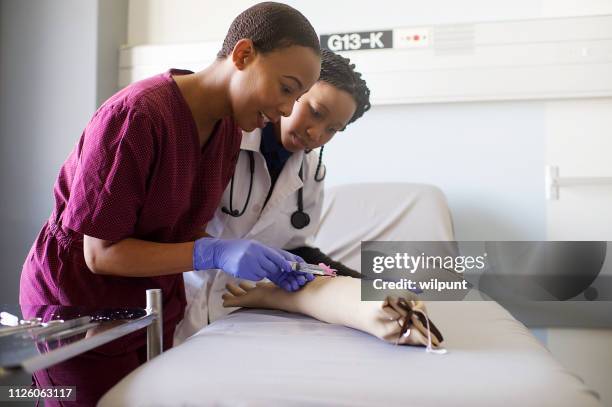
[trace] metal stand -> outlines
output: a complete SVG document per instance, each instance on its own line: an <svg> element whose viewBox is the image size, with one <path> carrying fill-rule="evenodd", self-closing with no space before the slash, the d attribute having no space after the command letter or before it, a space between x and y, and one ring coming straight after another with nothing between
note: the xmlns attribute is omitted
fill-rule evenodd
<svg viewBox="0 0 612 407"><path fill-rule="evenodd" d="M147 327L147 358L151 359L163 352L163 328L162 291L158 289L146 290L146 310L138 309L136 313L127 313L122 320L120 313L118 319L109 319L117 323L97 332L93 328L104 325L105 322L91 322L91 316L84 316L66 321L54 320L42 324L39 320L37 325L31 324L16 331L11 328L2 328L0 334L0 382L4 383L5 376L13 376L16 371L32 372L50 367L95 348ZM16 316L22 311L16 306L14 312ZM7 333L6 329L11 329L11 333ZM64 338L72 339L64 342ZM80 338L75 337L80 334Z"/></svg>
<svg viewBox="0 0 612 407"><path fill-rule="evenodd" d="M161 353L163 350L163 314L162 293L161 289L150 289L146 291L146 310L148 314L152 314L155 318L147 328L147 360L150 360Z"/></svg>

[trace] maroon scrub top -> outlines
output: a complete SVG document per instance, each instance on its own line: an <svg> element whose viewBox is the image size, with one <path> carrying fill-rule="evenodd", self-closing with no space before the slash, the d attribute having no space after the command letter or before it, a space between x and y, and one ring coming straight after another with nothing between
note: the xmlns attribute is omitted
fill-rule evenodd
<svg viewBox="0 0 612 407"><path fill-rule="evenodd" d="M78 143L62 167L54 187L55 207L48 221L44 225L27 257L22 271L20 289L20 303L33 305L54 304L99 307L145 307L145 289L157 288L163 289L164 335L164 348L170 348L175 325L182 319L186 302L182 274L154 277L119 277L93 274L85 263L83 249L83 234L110 241L132 238L155 242L172 243L192 241L214 214L234 170L240 147L241 131L230 117L220 120L205 146L201 149L196 126L190 110L172 76L191 72L171 69L170 71L130 85L113 96L100 107L85 129Z"/></svg>

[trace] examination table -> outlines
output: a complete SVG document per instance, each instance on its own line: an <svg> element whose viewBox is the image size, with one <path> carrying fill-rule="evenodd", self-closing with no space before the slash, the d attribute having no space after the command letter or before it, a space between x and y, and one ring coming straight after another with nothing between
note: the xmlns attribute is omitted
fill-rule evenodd
<svg viewBox="0 0 612 407"><path fill-rule="evenodd" d="M600 406L596 394L585 386L579 377L564 369L526 328L494 301L469 301L427 302L429 315L443 333L448 353L443 355L427 353L423 347L393 346L365 333L341 326L326 324L305 316L270 310L242 309L229 314L220 304L226 277L212 271L204 276L186 276L187 293L192 300L184 321L177 331L179 345L140 367L112 388L100 401L100 406L155 406L178 405L265 406L307 405L386 406ZM333 257L359 270L359 243L363 240L453 240L452 220L443 194L432 186L409 184L367 184L341 186L327 190L321 225L314 244Z"/></svg>

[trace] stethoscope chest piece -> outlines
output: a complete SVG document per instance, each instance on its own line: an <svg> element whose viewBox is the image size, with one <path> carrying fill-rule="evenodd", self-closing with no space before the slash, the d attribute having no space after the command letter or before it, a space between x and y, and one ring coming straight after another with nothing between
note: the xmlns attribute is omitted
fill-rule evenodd
<svg viewBox="0 0 612 407"><path fill-rule="evenodd" d="M291 223L294 228L298 229L302 229L307 226L308 226L310 222L310 218L308 214L302 211L299 210L294 212L291 216Z"/></svg>
<svg viewBox="0 0 612 407"><path fill-rule="evenodd" d="M298 191L298 195L297 204L298 208L291 216L291 223L294 228L298 229L302 229L307 226L310 222L310 218L308 214L304 212L303 203L303 189L301 186ZM303 160L300 169L298 173L300 180L304 180L303 173Z"/></svg>

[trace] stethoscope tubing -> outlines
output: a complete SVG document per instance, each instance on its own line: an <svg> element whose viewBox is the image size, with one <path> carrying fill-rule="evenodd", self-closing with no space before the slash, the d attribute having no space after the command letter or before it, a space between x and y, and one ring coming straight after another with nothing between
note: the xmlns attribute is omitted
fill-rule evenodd
<svg viewBox="0 0 612 407"><path fill-rule="evenodd" d="M255 169L254 151L248 150L249 160L250 180L247 198L241 211L233 208L233 199L234 179L235 175L232 176L230 183L229 209L225 207L222 207L222 212L236 218L240 217L245 213L251 198ZM298 189L297 210L291 215L291 223L294 228L298 229L302 229L309 225L310 221L309 215L303 210L303 186ZM323 181L326 175L326 171L325 170L322 177L318 178L318 173L322 165L321 155L314 178L317 183ZM303 159L298 174L303 183L304 178L303 175L304 157Z"/></svg>

